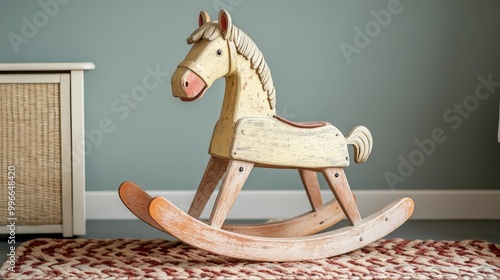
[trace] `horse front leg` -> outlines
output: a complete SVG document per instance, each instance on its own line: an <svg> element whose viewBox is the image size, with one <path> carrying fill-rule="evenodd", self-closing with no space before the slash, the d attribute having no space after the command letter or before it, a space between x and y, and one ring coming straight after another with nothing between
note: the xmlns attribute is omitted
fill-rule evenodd
<svg viewBox="0 0 500 280"><path fill-rule="evenodd" d="M226 171L228 165L228 161L217 158L212 156L209 161L192 202L190 208L188 212L189 215L197 219L199 219L207 203L215 189L217 185Z"/></svg>
<svg viewBox="0 0 500 280"><path fill-rule="evenodd" d="M224 178L210 216L209 223L212 227L219 228L222 226L238 195L253 167L254 163L247 162L236 160L230 160L228 165L226 174Z"/></svg>

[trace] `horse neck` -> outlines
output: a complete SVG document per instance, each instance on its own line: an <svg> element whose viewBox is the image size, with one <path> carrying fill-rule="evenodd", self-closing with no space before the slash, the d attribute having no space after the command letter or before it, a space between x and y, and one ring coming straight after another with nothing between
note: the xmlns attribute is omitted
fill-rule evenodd
<svg viewBox="0 0 500 280"><path fill-rule="evenodd" d="M276 114L275 109L270 107L267 92L263 89L261 81L255 69L252 68L249 60L244 57L239 53L236 57L236 70L230 75L226 76L226 85L223 106L221 112L220 120L232 121L234 123L241 118L250 117L272 117Z"/></svg>
<svg viewBox="0 0 500 280"><path fill-rule="evenodd" d="M262 84L256 70L250 67L250 61L239 54L235 58L237 67L234 72L226 77L226 85L223 103L220 116L213 133L209 150L209 153L213 156L226 158L230 157L230 153L235 133L235 124L240 119L250 117L259 117L270 118L275 115L275 109L271 109L269 104L267 92L263 89Z"/></svg>

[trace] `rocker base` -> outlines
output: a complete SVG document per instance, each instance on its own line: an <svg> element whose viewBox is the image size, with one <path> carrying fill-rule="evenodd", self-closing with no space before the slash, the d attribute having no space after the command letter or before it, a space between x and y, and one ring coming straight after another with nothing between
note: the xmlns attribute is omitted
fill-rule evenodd
<svg viewBox="0 0 500 280"><path fill-rule="evenodd" d="M294 237L310 235L326 229L344 219L345 217L337 201L333 200L324 205L322 209L318 211L313 211L300 215L296 217L273 223L237 225L225 224L221 227L224 230L247 235L275 237ZM152 198L149 194L133 182L123 182L119 188L119 196L124 204L133 214L146 223L160 230L170 234L170 232L161 227L150 215L148 211L148 205Z"/></svg>
<svg viewBox="0 0 500 280"><path fill-rule="evenodd" d="M154 221L167 232L186 243L198 248L229 257L258 261L299 261L325 258L353 251L381 238L394 230L406 221L412 214L414 207L413 199L403 198L395 201L381 210L363 220L355 226L349 226L336 230L319 234L301 237L276 238L253 236L230 232L226 230L212 227L188 215L164 198L156 197L149 202L149 214Z"/></svg>
<svg viewBox="0 0 500 280"><path fill-rule="evenodd" d="M306 213L300 216L276 223L253 225L223 225L222 229L216 228L190 216L165 199L160 197L153 198L133 182L124 182L119 189L120 198L129 210L146 223L191 245L214 253L236 258L259 261L298 261L325 258L353 251L383 237L394 230L406 221L413 214L414 204L410 198L404 198L397 200L376 213L362 220L358 224L319 234L313 234L325 229L341 220L344 216L337 202L333 201L327 204L319 211Z"/></svg>

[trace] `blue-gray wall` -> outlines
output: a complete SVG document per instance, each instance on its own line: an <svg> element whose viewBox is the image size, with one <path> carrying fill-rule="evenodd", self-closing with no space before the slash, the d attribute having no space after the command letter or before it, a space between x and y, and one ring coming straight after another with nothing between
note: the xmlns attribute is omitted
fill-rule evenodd
<svg viewBox="0 0 500 280"><path fill-rule="evenodd" d="M183 103L171 96L170 76L189 49L184 39L196 28L199 10L206 10L215 19L220 8L230 11L234 23L252 37L264 54L271 68L277 91L277 108L280 115L296 121L325 120L331 122L346 134L357 124L367 125L374 137L374 148L370 159L363 165L352 164L346 171L353 189L500 189L500 144L496 143L500 86L500 2L496 1L317 1L266 1L223 0L205 1L59 0L22 1L0 0L0 62L57 62L88 61L96 63L96 69L85 73L85 119L88 138L86 164L87 190L115 190L123 180L134 180L148 189L196 189L208 158L207 147L221 106L224 82L218 81L202 99L192 103ZM245 189L300 189L300 181L295 171L258 169L252 173ZM133 100L149 75L158 83ZM100 122L112 123L112 131L100 129Z"/></svg>

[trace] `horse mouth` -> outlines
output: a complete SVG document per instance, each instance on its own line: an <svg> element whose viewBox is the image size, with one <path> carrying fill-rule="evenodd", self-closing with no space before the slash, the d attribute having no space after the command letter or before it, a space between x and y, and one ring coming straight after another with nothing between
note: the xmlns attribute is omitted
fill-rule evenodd
<svg viewBox="0 0 500 280"><path fill-rule="evenodd" d="M172 88L174 97L179 97L183 101L189 102L196 100L202 96L207 91L208 87L204 80L195 72L188 69L178 68L178 70L185 70L183 71L176 71L172 77Z"/></svg>
<svg viewBox="0 0 500 280"><path fill-rule="evenodd" d="M205 86L204 86L199 93L192 97L180 97L180 100L184 102L191 102L196 100L203 96L206 91L207 87Z"/></svg>

